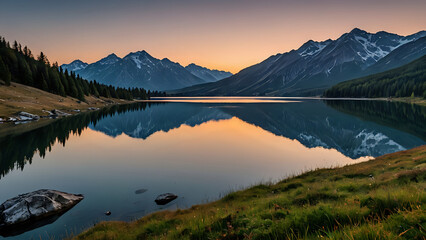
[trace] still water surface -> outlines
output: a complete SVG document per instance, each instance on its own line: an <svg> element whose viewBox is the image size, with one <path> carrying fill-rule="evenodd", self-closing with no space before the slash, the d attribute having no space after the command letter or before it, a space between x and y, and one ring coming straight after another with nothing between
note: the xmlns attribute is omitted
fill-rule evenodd
<svg viewBox="0 0 426 240"><path fill-rule="evenodd" d="M167 103L143 103L124 106L115 106L98 111L60 119L34 130L0 136L0 203L19 194L44 188L84 194L85 199L54 222L6 239L58 239L83 230L102 220L132 220L157 210L182 208L217 199L230 191L239 189L261 182L273 182L288 176L319 167L329 167L355 163L381 155L425 144L426 136L426 108L418 106L398 103L371 101L327 101L300 99L254 99L217 99L169 99ZM157 206L154 201L156 196L168 192L176 193L180 198L164 206ZM138 194L134 193L141 188L148 191ZM104 211L112 211L112 216L105 216Z"/></svg>

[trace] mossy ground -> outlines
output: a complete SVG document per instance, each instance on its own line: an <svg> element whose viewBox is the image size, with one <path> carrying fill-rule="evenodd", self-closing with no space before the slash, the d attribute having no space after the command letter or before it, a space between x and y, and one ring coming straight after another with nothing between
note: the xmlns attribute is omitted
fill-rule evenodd
<svg viewBox="0 0 426 240"><path fill-rule="evenodd" d="M103 222L75 237L75 239L219 239L426 239L426 191L426 145L418 148L386 155L367 162L334 169L319 169L280 182L276 184L254 186L248 189L229 194L222 199L208 204L198 205L186 210L156 212L133 222Z"/></svg>

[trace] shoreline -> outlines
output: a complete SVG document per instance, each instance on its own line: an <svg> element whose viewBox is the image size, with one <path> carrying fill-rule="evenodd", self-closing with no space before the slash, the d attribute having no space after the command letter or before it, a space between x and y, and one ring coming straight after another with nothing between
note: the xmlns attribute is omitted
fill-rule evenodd
<svg viewBox="0 0 426 240"><path fill-rule="evenodd" d="M413 98L408 97L406 98L394 98L390 99L390 101L401 102L409 104L416 104L422 106L426 106L426 99L418 98L419 97Z"/></svg>
<svg viewBox="0 0 426 240"><path fill-rule="evenodd" d="M426 144L412 149L384 155L365 162L334 168L318 169L285 179L275 184L262 184L231 193L220 199L206 204L195 205L188 209L166 210L152 213L132 222L108 221L99 223L70 239L186 239L190 238L237 239L252 237L256 239L303 238L321 237L338 239L349 236L353 239L365 238L367 236L381 237L386 236L390 238L403 236L410 239L422 236L422 230L416 226L424 217L426 193L420 189L425 188L426 168ZM394 225L402 226L397 229Z"/></svg>
<svg viewBox="0 0 426 240"><path fill-rule="evenodd" d="M416 104L422 106L426 106L426 99L418 98L337 98L313 97L279 97L257 96L207 96L179 97L152 97L151 100L134 100L132 101L120 99L104 98L97 98L93 96L87 96L85 102L69 97L64 97L43 91L39 89L16 83L12 83L11 86L0 86L0 123L13 122L19 112L25 112L36 115L40 117L48 117L50 111L55 110L63 111L64 115L70 114L74 115L78 113L94 110L94 108L102 108L110 105L119 104L128 104L138 102L177 102L189 100L224 99L243 99L278 100L331 100L354 101L381 101L402 102L410 104Z"/></svg>
<svg viewBox="0 0 426 240"><path fill-rule="evenodd" d="M135 103L140 102L146 102L150 100L135 100L131 101L127 100L110 98L97 98L93 96L86 96L86 103L71 97L64 97L21 84L12 82L11 86L4 86L0 85L0 136L18 132L23 132L38 128L49 124L58 119L65 117L72 116L87 112L96 111L109 106ZM27 117L18 118L21 111L35 116L35 118ZM58 111L58 114L52 115L53 110Z"/></svg>
<svg viewBox="0 0 426 240"><path fill-rule="evenodd" d="M216 99L254 99L277 100L330 100L353 101L382 101L397 102L401 102L409 104L416 104L422 106L426 106L426 100L418 97L413 98L407 97L409 98L352 98L346 97L340 98L314 97L286 97L264 96L179 96L177 97L171 96L167 97L152 97L150 101L174 102L178 102L188 100L192 100L197 99L201 100Z"/></svg>
<svg viewBox="0 0 426 240"><path fill-rule="evenodd" d="M95 109L87 109L77 112L73 111L69 112L65 115L55 117L45 116L38 118L40 119L21 121L0 121L0 137L3 137L9 135L15 134L19 134L34 130L39 128L44 127L57 121L61 119L76 116L87 113L99 111L117 105L124 105L133 104L137 103L150 102L149 100L136 100L134 101L129 101L121 103L107 104L103 106L99 106Z"/></svg>
<svg viewBox="0 0 426 240"><path fill-rule="evenodd" d="M7 104L6 100L0 98L0 131L0 136L4 136L11 133L22 132L28 131L40 127L45 126L58 119L83 113L99 110L109 106L131 104L141 102L151 103L160 102L193 102L197 103L197 99L201 103L206 100L213 99L219 99L218 102L221 103L220 99L231 99L230 101L225 101L222 103L255 103L257 101L238 102L239 99L257 99L272 100L268 102L272 102L276 99L301 101L299 100L327 100L350 101L380 101L401 102L409 104L415 104L421 106L426 106L426 100L419 98L334 98L310 97L286 97L232 96L214 96L186 97L153 97L149 100L133 100L131 101L119 99L109 99L97 98L90 96L88 102L81 102L76 99L68 97L63 97L42 91L47 95L53 95L58 100L66 99L71 102L72 105L62 105L62 108L57 108L66 114L59 116L49 116L45 114L49 111L45 109L47 105L43 105L44 108L40 110L40 107L35 108L30 105L21 104L17 109L13 104ZM40 119L34 120L11 121L7 121L8 117L16 118L17 114L22 111L27 111L32 114L41 112ZM7 116L1 115L3 112L13 112L13 114ZM19 84L13 83L13 85L22 86L29 88L33 88ZM48 109L51 109L57 106L53 103ZM237 102L233 102L232 98L237 100ZM42 90L34 89L38 91ZM277 103L281 103L279 100Z"/></svg>

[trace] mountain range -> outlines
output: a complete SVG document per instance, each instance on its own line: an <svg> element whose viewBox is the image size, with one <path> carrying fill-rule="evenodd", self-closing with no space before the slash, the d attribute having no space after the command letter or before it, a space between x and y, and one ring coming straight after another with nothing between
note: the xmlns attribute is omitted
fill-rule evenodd
<svg viewBox="0 0 426 240"><path fill-rule="evenodd" d="M196 96L204 95L211 96L228 96L232 95L247 96L263 95L268 96L307 96L320 95L323 91L340 82L384 71L401 66L426 54L426 30L407 36L403 36L382 31L375 33L369 33L363 30L356 28L335 40L330 39L320 42L310 40L297 49L286 53L274 55L259 63L247 68L232 76L216 82L197 85L171 92L170 93L179 95Z"/></svg>
<svg viewBox="0 0 426 240"><path fill-rule="evenodd" d="M200 78L209 82L214 82L232 76L232 73L223 71L215 70L213 70L203 67L197 65L192 63L185 67L185 69L186 69L194 75Z"/></svg>
<svg viewBox="0 0 426 240"><path fill-rule="evenodd" d="M72 71L84 78L90 80L95 80L100 83L122 87L139 87L151 90L158 90L162 91L182 88L198 84L213 82L231 76L232 74L224 71L212 70L193 64L184 67L178 63L173 62L166 58L160 60L153 57L145 51L131 52L122 59L113 53L104 58L91 64L86 63L80 60L76 60L68 64L64 64L60 67L69 71Z"/></svg>

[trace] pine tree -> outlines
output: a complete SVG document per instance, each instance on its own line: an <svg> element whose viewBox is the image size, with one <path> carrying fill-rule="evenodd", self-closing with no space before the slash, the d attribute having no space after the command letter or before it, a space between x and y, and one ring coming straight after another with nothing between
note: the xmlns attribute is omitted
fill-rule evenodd
<svg viewBox="0 0 426 240"><path fill-rule="evenodd" d="M18 44L16 40L15 40L13 45L13 49L17 51L18 49Z"/></svg>
<svg viewBox="0 0 426 240"><path fill-rule="evenodd" d="M23 50L23 54L27 57L29 57L29 52L27 46L25 46Z"/></svg>
<svg viewBox="0 0 426 240"><path fill-rule="evenodd" d="M32 73L29 66L27 62L23 57L19 57L18 60L18 67L19 71L18 73L20 76L20 82L27 85L32 86L34 85L33 76L32 78Z"/></svg>
<svg viewBox="0 0 426 240"><path fill-rule="evenodd" d="M0 79L2 79L5 83L6 86L10 86L11 82L11 74L8 67L5 65L1 57L0 58Z"/></svg>
<svg viewBox="0 0 426 240"><path fill-rule="evenodd" d="M48 85L44 76L45 75L41 75L41 89L45 91L49 90L48 89Z"/></svg>
<svg viewBox="0 0 426 240"><path fill-rule="evenodd" d="M47 65L51 65L50 64L46 56L43 52L40 52L40 54L37 60L41 63L43 63Z"/></svg>

